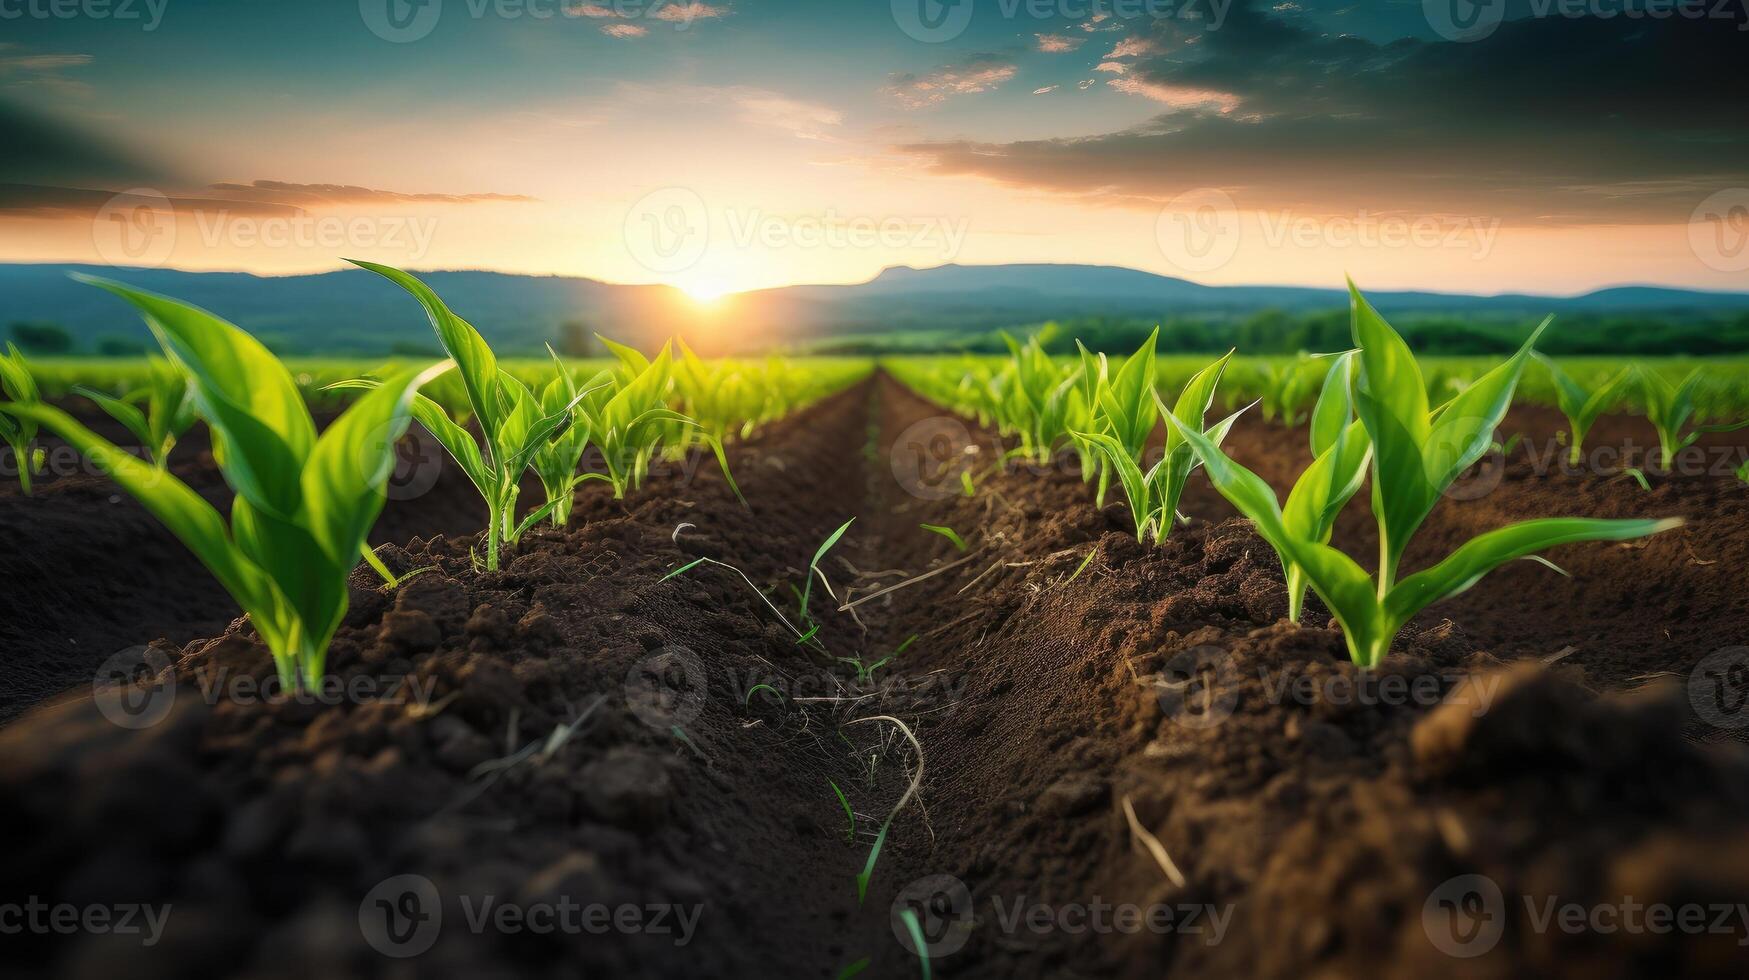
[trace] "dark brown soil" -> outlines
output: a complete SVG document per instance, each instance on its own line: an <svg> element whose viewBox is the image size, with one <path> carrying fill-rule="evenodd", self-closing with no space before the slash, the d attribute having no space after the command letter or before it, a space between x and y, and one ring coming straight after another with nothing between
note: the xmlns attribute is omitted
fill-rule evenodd
<svg viewBox="0 0 1749 980"><path fill-rule="evenodd" d="M1744 662L1707 659L1747 635L1741 575L1749 549L1744 490L1727 475L1652 476L1652 493L1611 475L1544 472L1531 452L1560 425L1544 411L1514 412L1528 438L1494 487L1442 504L1415 544L1412 566L1505 519L1550 513L1689 516L1691 526L1640 546L1572 545L1551 556L1573 577L1521 562L1413 623L1384 667L1362 675L1314 599L1304 626L1289 625L1277 559L1198 477L1183 507L1194 519L1158 548L1137 545L1119 495L1101 511L1073 472L991 471L992 440L882 377L762 431L732 453L753 510L741 509L709 468L660 476L630 502L585 494L571 532L537 532L494 574L473 571L463 494L442 533L404 530L390 564L439 567L388 593L363 569L329 667L350 691L329 705L254 699L217 679L267 678L272 666L245 621L202 641L200 594L166 602L154 581L79 582L164 611L105 609L86 634L117 648L168 632L166 684L115 723L116 698L66 697L0 729L0 902L171 904L161 942L143 951L137 935L8 935L9 969L58 975L252 975L831 976L868 957L867 977L916 976L918 961L896 938L896 910L916 910L939 976L1742 976L1749 960L1749 760L1724 703L1688 694L1691 672L1733 694ZM652 929L545 935L467 919L486 897L519 910L569 903L679 909L698 918L685 944ZM835 526L857 518L811 588L822 650L797 639L736 573L711 564L663 577L701 555L736 564L792 622L810 556ZM1560 907L1614 910L1626 904L1699 910L1714 930L1561 928ZM1278 485L1303 463L1303 433L1247 423L1228 447ZM0 527L38 528L20 508L64 507L60 536L107 540L80 522L74 486L0 502ZM385 926L418 922L384 914L442 908L430 951L402 961ZM855 884L879 829L921 767L920 794L894 819L863 901ZM972 461L975 497L935 480L934 455ZM1358 555L1372 547L1366 513L1356 505L1337 541ZM37 600L40 619L64 625L88 592ZM1170 873L1131 831L1127 810L1170 858ZM1607 420L1590 444L1624 440L1634 420ZM868 683L838 657L874 663L904 646ZM78 660L83 684L108 650ZM965 550L919 524L952 526ZM835 785L857 815L849 835Z"/></svg>

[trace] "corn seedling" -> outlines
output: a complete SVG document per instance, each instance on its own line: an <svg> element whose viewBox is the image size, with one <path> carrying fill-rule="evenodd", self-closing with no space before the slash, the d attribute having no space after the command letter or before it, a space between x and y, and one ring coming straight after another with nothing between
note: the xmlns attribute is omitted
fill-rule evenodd
<svg viewBox="0 0 1749 980"><path fill-rule="evenodd" d="M128 301L138 309L167 355L191 380L197 412L209 423L221 472L235 493L229 525L216 509L178 479L112 445L57 408L41 404L5 404L0 410L53 431L98 466L157 517L207 568L246 613L275 659L280 679L289 689L320 684L327 648L348 606L347 581L385 499L383 487L393 469L393 445L410 424L412 403L419 385L454 365L446 363L425 370L398 372L352 405L320 437L290 373L263 345L239 328L192 306L106 280L77 276Z"/></svg>
<svg viewBox="0 0 1749 980"><path fill-rule="evenodd" d="M1329 543L1337 516L1361 486L1371 454L1371 441L1364 426L1354 417L1353 387L1358 351L1339 355L1327 374L1321 394L1310 416L1309 435L1314 462L1297 479L1282 510L1283 525L1295 538L1322 544ZM1299 621L1308 584L1302 567L1282 555L1289 604L1288 619Z"/></svg>
<svg viewBox="0 0 1749 980"><path fill-rule="evenodd" d="M856 679L859 686L866 686L873 684L875 672L892 661L901 654L918 639L918 635L913 634L900 644L894 651L873 664L865 665L860 658L836 658L840 662L849 664L856 670Z"/></svg>
<svg viewBox="0 0 1749 980"><path fill-rule="evenodd" d="M1554 384L1558 407L1568 422L1569 464L1576 466L1582 461L1582 442L1599 416L1616 404L1634 379L1632 367L1625 367L1593 390L1588 390L1559 367L1554 361L1539 353L1535 355L1547 370Z"/></svg>
<svg viewBox="0 0 1749 980"><path fill-rule="evenodd" d="M27 414L0 414L0 436L12 450L22 491L28 497L32 492L32 475L42 467L42 453L33 446L39 423ZM22 354L15 345L9 342L6 356L0 358L0 390L11 404L24 407L41 405L41 394L34 377Z"/></svg>
<svg viewBox="0 0 1749 980"><path fill-rule="evenodd" d="M603 475L578 473L578 469L590 439L589 419L601 416L599 407L593 413L582 406L593 398L600 407L610 397L607 393L614 383L610 372L601 372L585 386L580 386L575 376L548 346L558 376L543 389L540 397L542 414L549 415L575 410L578 417L537 450L531 458L530 466L542 484L551 523L556 527L567 526L575 500L575 488L586 479L606 479Z"/></svg>
<svg viewBox="0 0 1749 980"><path fill-rule="evenodd" d="M1187 384L1174 407L1168 410L1150 382L1138 385L1139 390L1124 389L1123 371L1100 401L1109 431L1076 433L1102 454L1104 464L1116 472L1130 505L1138 541L1164 541L1179 518L1178 505L1189 476L1201 462L1175 426L1167 430L1164 456L1145 472L1139 466L1139 452L1132 457L1130 447L1144 445L1158 415L1171 416L1202 433L1207 412L1231 353L1198 372ZM1207 436L1218 446L1244 408L1207 430Z"/></svg>
<svg viewBox="0 0 1749 980"><path fill-rule="evenodd" d="M526 530L558 506L552 500L518 524L514 516L523 472L529 468L534 456L572 422L572 406L561 406L559 411L547 412L525 383L499 367L492 350L475 328L449 310L435 292L415 277L392 267L351 260L401 286L421 303L442 346L458 366L471 410L485 438L482 446L436 402L422 395L414 397L413 416L435 437L467 475L487 503L488 517L485 569L498 569L501 546L514 544ZM332 387L376 387L376 381L361 381Z"/></svg>
<svg viewBox="0 0 1749 980"><path fill-rule="evenodd" d="M859 907L866 897L867 889L890 827L921 787L924 774L924 757L920 743L907 725L897 718L885 715L854 719L843 724L846 726L874 722L886 722L896 726L912 746L917 756L916 770L910 783L878 832L862 871L856 878ZM873 770L871 765L870 776L872 781Z"/></svg>
<svg viewBox="0 0 1749 980"><path fill-rule="evenodd" d="M963 552L967 550L968 545L959 534L950 527L926 524L921 524L920 528L941 535L949 539L959 551Z"/></svg>
<svg viewBox="0 0 1749 980"><path fill-rule="evenodd" d="M1278 421L1289 426L1297 425L1301 419L1304 405L1312 391L1313 378L1306 369L1306 361L1302 359L1293 363L1267 365L1262 368L1260 382L1261 391L1260 406L1264 421Z"/></svg>
<svg viewBox="0 0 1749 980"><path fill-rule="evenodd" d="M847 823L845 843L854 842L856 821L854 812L846 796L835 781L829 779L828 781L846 817Z"/></svg>
<svg viewBox="0 0 1749 980"><path fill-rule="evenodd" d="M616 499L623 499L628 489L637 489L647 474L649 463L665 439L674 440L676 431L693 431L698 439L709 445L731 490L745 506L745 500L730 471L722 441L701 428L697 421L668 407L666 399L672 380L673 365L671 344L666 344L654 360L631 348L600 338L619 359L618 386L609 397L602 399L586 395L574 408L580 422L587 428L591 442L599 449Z"/></svg>
<svg viewBox="0 0 1749 980"><path fill-rule="evenodd" d="M1526 521L1479 535L1432 567L1397 580L1403 550L1446 488L1485 452L1508 406L1536 339L1549 323L1545 321L1516 355L1475 381L1438 412L1430 411L1420 369L1403 340L1351 285L1354 339L1360 350L1354 400L1361 422L1372 442L1372 509L1379 527L1380 559L1376 582L1350 556L1290 530L1273 491L1260 477L1229 459L1212 440L1177 419L1168 420L1203 458L1211 483L1247 517L1288 566L1296 564L1341 624L1352 660L1361 667L1375 667L1388 652L1397 633L1421 609L1471 588L1483 575L1504 564L1568 542L1638 538L1680 526L1681 520L1614 520L1555 518Z"/></svg>
<svg viewBox="0 0 1749 980"><path fill-rule="evenodd" d="M1749 425L1749 419L1733 424L1698 426L1684 434L1684 430L1695 415L1695 391L1702 378L1701 368L1694 369L1679 382L1673 382L1656 371L1637 367L1648 418L1658 433L1661 451L1661 469L1668 471L1672 465L1676 454L1696 442L1702 433L1735 431Z"/></svg>
<svg viewBox="0 0 1749 980"><path fill-rule="evenodd" d="M167 464L168 454L181 436L194 424L195 414L192 388L186 375L162 358L152 358L149 364L147 384L118 398L87 386L75 385L72 390L94 402L134 436L155 465L162 470Z"/></svg>

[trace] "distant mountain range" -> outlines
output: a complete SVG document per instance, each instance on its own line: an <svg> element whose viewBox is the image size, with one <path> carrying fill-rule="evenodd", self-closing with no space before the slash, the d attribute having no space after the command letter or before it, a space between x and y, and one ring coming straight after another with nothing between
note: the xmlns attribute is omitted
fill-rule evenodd
<svg viewBox="0 0 1749 980"><path fill-rule="evenodd" d="M1086 265L1015 264L987 266L893 267L861 285L785 287L734 294L704 307L672 287L612 284L584 278L438 270L419 274L457 311L506 352L536 353L569 322L635 344L680 334L704 352L742 351L774 346L804 346L837 338L923 330L949 344L954 336L1072 317L1240 316L1264 309L1304 312L1343 308L1347 297L1342 290L1278 286L1211 286L1130 269ZM23 321L57 323L72 333L83 350L93 350L102 338L145 338L130 310L112 296L68 279L69 270L105 275L205 307L286 350L304 353L373 354L435 346L418 305L395 286L368 272L353 270L287 277L48 264L0 264L0 325ZM1708 292L1645 286L1622 286L1569 297L1518 295L1481 296L1424 292L1368 293L1386 315L1436 314L1532 318L1550 314L1653 314L1686 317L1749 312L1749 293Z"/></svg>

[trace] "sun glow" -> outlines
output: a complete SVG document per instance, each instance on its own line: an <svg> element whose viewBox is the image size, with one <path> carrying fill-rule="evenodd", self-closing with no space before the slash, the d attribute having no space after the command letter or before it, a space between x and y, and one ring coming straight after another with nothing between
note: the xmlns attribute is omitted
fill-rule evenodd
<svg viewBox="0 0 1749 980"><path fill-rule="evenodd" d="M686 294L696 305L707 308L715 305L727 294L736 291L732 285L725 281L715 278L697 278L675 283L676 287Z"/></svg>

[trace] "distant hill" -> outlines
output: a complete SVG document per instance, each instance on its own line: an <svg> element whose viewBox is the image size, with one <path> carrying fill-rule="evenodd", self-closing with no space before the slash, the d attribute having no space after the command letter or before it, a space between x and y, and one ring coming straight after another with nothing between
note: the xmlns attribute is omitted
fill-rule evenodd
<svg viewBox="0 0 1749 980"><path fill-rule="evenodd" d="M1125 268L1050 264L889 268L869 282L851 285L785 287L737 294L703 308L672 287L611 284L585 278L518 275L476 271L420 272L453 308L505 351L536 353L569 321L636 344L678 334L708 353L810 344L837 337L921 330L943 339L1045 320L1083 318L1236 317L1271 308L1299 314L1345 307L1343 290L1276 286L1211 286ZM412 299L372 273L356 270L284 277L66 265L0 264L0 324L31 320L57 323L74 333L82 350L93 350L101 337L145 338L134 316L112 296L69 280L69 270L106 275L205 307L267 339L280 349L305 353L374 354L433 345L429 327ZM1549 314L1641 314L1684 318L1749 312L1749 293L1703 292L1647 286L1622 286L1570 297L1387 292L1368 294L1386 315L1418 314L1530 319Z"/></svg>

